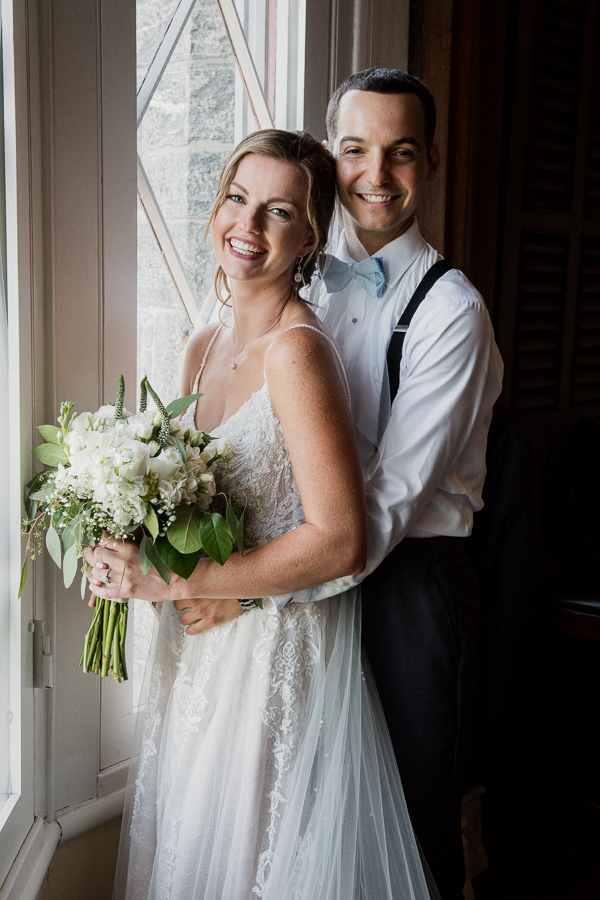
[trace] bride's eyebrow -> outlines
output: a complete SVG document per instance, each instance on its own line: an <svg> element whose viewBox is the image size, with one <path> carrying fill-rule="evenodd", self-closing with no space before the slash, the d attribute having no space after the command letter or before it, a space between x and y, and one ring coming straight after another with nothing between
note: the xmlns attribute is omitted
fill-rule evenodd
<svg viewBox="0 0 600 900"><path fill-rule="evenodd" d="M229 190L233 187L237 188L238 190L247 195L248 193L246 189L240 184L234 181L231 181L229 185Z"/></svg>

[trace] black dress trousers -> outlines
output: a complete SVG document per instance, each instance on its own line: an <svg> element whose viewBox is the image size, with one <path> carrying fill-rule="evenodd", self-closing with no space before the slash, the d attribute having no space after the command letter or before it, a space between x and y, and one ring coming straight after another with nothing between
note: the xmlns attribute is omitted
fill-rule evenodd
<svg viewBox="0 0 600 900"><path fill-rule="evenodd" d="M469 724L476 673L478 601L476 576L459 537L405 538L362 585L362 639L378 689L397 760L412 824L443 900L461 900L465 880L461 828L461 808Z"/></svg>

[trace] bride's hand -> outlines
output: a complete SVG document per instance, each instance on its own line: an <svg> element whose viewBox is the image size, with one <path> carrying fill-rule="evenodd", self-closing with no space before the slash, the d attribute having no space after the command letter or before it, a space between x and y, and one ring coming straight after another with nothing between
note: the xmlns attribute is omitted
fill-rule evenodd
<svg viewBox="0 0 600 900"><path fill-rule="evenodd" d="M177 610L184 611L179 621L186 627L187 633L191 635L198 634L209 629L225 623L241 615L243 610L237 599L223 599L197 598L190 600L181 600L175 601L174 605Z"/></svg>
<svg viewBox="0 0 600 900"><path fill-rule="evenodd" d="M147 575L143 574L139 545L133 541L116 539L108 537L93 548L86 548L83 553L89 568L88 578L93 595L107 599L122 599L137 598L155 602L185 598L188 592L185 580L170 572L170 581L167 585L152 565Z"/></svg>

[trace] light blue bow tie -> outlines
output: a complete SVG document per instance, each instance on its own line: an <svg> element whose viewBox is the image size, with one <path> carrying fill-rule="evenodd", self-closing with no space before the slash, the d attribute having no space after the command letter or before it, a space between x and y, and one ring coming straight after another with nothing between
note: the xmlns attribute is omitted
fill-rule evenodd
<svg viewBox="0 0 600 900"><path fill-rule="evenodd" d="M385 278L382 257L370 257L358 263L349 264L333 256L328 256L327 264L325 268L324 279L325 286L330 293L336 293L344 289L352 279L356 280L365 290L370 297L381 298L385 288Z"/></svg>

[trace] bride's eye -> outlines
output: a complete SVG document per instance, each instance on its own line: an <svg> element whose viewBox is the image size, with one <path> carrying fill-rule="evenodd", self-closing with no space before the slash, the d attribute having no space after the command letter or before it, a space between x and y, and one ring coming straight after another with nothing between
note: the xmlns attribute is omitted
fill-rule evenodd
<svg viewBox="0 0 600 900"><path fill-rule="evenodd" d="M284 209L275 207L277 208L271 208L271 212L274 213L278 217L284 219L290 219L291 217L289 213Z"/></svg>
<svg viewBox="0 0 600 900"><path fill-rule="evenodd" d="M230 200L235 203L242 203L244 202L244 198L240 195L236 194L227 194L226 197L227 200Z"/></svg>

